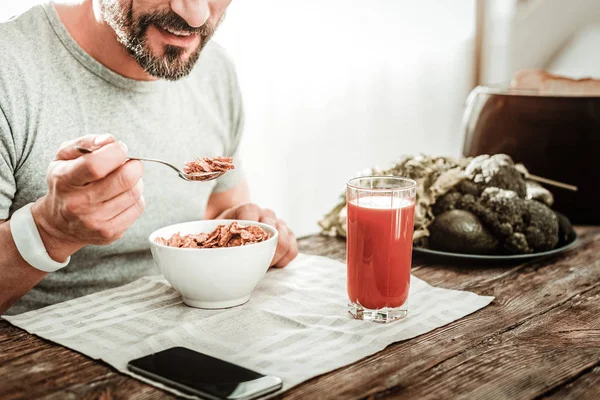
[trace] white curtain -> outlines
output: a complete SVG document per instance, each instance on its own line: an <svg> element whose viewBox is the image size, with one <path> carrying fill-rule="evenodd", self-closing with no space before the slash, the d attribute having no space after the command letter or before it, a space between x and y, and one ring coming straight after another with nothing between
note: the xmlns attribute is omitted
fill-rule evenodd
<svg viewBox="0 0 600 400"><path fill-rule="evenodd" d="M374 165L385 166L404 154L423 152L438 155L459 155L461 147L460 123L464 100L471 87L473 58L474 0L306 0L302 1L262 0L234 0L216 38L228 51L236 63L242 86L246 111L246 129L242 147L242 158L255 202L272 209L289 222L296 234L301 235L317 231L316 221L333 205L348 179L357 171ZM0 0L0 20L38 1L34 0Z"/></svg>

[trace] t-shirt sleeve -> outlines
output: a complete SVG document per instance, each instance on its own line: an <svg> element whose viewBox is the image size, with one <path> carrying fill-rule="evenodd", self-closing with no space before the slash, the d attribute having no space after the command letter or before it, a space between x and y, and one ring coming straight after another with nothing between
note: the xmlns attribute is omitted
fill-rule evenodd
<svg viewBox="0 0 600 400"><path fill-rule="evenodd" d="M232 157L235 169L229 171L221 177L217 179L217 183L212 192L223 192L232 189L242 182L244 176L242 167L239 156L239 145L241 140L244 124L244 113L241 93L234 68L231 63L228 63L229 87L229 118L228 116L229 135L227 149L225 156Z"/></svg>
<svg viewBox="0 0 600 400"><path fill-rule="evenodd" d="M14 175L15 169L15 147L11 130L8 122L2 109L0 107L0 220L4 220L8 219L10 210L16 190L16 183Z"/></svg>

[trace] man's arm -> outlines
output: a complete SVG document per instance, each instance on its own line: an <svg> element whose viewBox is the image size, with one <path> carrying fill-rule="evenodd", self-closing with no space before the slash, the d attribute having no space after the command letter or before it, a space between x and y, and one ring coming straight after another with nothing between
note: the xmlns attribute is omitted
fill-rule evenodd
<svg viewBox="0 0 600 400"><path fill-rule="evenodd" d="M88 136L64 144L59 150L48 171L48 193L36 201L30 210L45 248L51 258L61 263L71 255L88 244L109 244L121 237L125 232L143 212L144 206L142 181L143 167L139 161L127 161L127 150L123 143L116 143L112 136ZM0 225L0 306L0 314L4 313L10 306L43 279L47 274L29 265L21 256L14 242L8 221L2 221ZM93 149L91 154L83 155L77 150L77 146Z"/></svg>
<svg viewBox="0 0 600 400"><path fill-rule="evenodd" d="M48 273L35 269L23 260L14 243L8 221L2 221L0 224L0 247L2 250L0 253L0 315L4 313L7 309L42 280Z"/></svg>
<svg viewBox="0 0 600 400"><path fill-rule="evenodd" d="M209 199L205 213L205 219L215 219L226 210L245 203L249 203L250 199L249 189L246 180L244 179L235 187L229 190L221 192L213 192L209 198Z"/></svg>

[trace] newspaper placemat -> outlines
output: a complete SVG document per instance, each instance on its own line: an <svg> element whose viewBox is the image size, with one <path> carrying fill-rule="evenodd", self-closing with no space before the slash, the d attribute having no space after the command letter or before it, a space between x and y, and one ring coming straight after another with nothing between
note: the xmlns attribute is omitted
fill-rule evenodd
<svg viewBox="0 0 600 400"><path fill-rule="evenodd" d="M248 302L243 306L222 310L204 310L191 308L183 304L179 294L160 276L142 278L133 283L19 315L2 317L15 325L34 334L108 363L121 372L184 397L182 393L132 373L126 369L127 361L175 346L183 346L242 366L261 373L282 377L285 390L313 377L358 361L383 349L390 344L415 337L452 322L488 305L494 298L468 292L436 288L413 276L408 301L409 317L389 324L380 324L356 320L349 315L346 308L346 264L323 257L302 255L286 268L269 270Z"/></svg>

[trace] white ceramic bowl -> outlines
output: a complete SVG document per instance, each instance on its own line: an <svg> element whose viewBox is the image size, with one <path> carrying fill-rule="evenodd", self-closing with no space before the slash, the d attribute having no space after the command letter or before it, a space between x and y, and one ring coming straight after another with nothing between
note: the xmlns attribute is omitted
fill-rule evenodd
<svg viewBox="0 0 600 400"><path fill-rule="evenodd" d="M170 238L175 233L187 234L210 233L219 225L230 223L234 220L207 220L183 223L167 226L152 233L149 237L153 257L161 272L169 282L182 296L184 303L192 307L213 309L218 308L226 308L240 305L248 301L252 292L268 269L276 250L278 239L278 233L276 229L268 225L256 222L240 220L236 221L242 226L257 225L272 235L268 240L258 243L228 248L194 249L169 247L155 242L156 237Z"/></svg>

